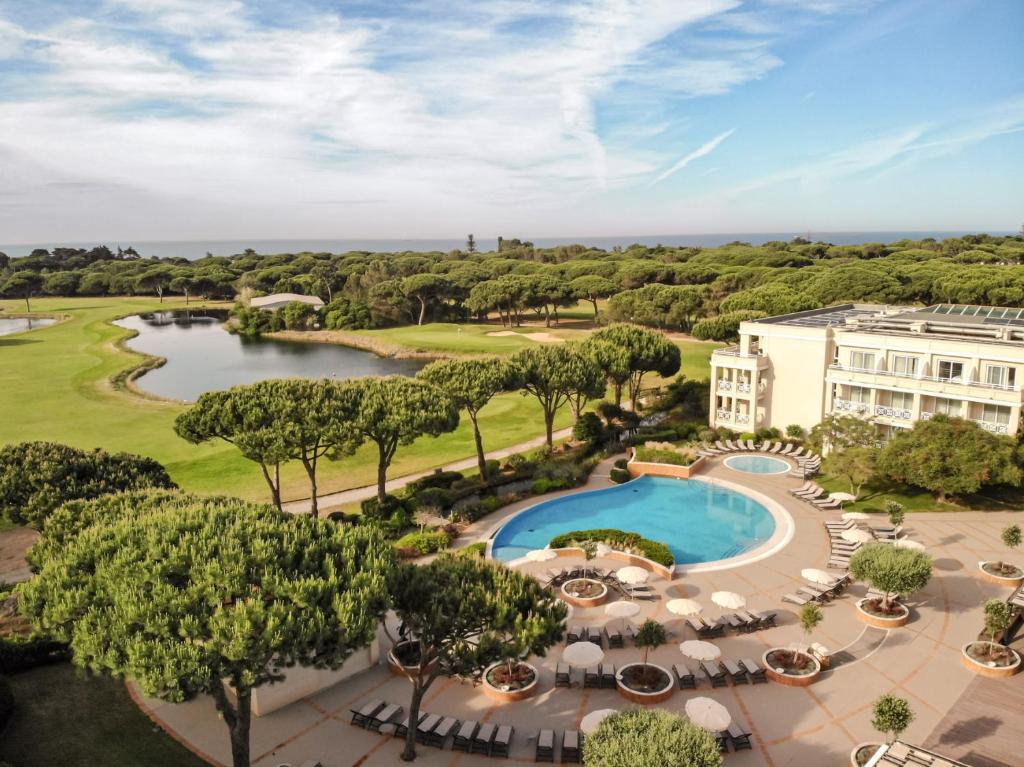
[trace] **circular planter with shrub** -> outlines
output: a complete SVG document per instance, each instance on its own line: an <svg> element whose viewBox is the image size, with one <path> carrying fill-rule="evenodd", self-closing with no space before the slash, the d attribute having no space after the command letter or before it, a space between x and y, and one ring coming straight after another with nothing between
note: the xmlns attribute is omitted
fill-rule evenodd
<svg viewBox="0 0 1024 767"><path fill-rule="evenodd" d="M1015 588L1024 583L1024 570L1014 564L998 561L981 561L978 566L983 578L989 582L998 585Z"/></svg>
<svg viewBox="0 0 1024 767"><path fill-rule="evenodd" d="M417 673L420 663L420 645L418 640L406 640L396 644L388 653L387 658L389 669L394 675L403 676Z"/></svg>
<svg viewBox="0 0 1024 767"><path fill-rule="evenodd" d="M616 685L619 693L626 699L634 703L643 704L652 704L664 702L670 698L674 692L676 685L675 679L668 670L656 664L631 663L621 667L616 676Z"/></svg>
<svg viewBox="0 0 1024 767"><path fill-rule="evenodd" d="M1012 649L995 642L982 640L966 643L962 648L961 657L963 665L975 673L983 676L995 678L1003 678L1015 675L1021 668L1021 656Z"/></svg>
<svg viewBox="0 0 1024 767"><path fill-rule="evenodd" d="M506 662L496 663L490 666L484 671L482 679L483 692L490 698L502 702L513 702L525 699L533 695L538 690L539 675L535 667L528 663L520 661L513 664Z"/></svg>
<svg viewBox="0 0 1024 767"><path fill-rule="evenodd" d="M766 677L782 685L796 687L809 686L820 676L822 669L821 662L807 652L785 648L772 648L765 652L762 659L766 670Z"/></svg>
<svg viewBox="0 0 1024 767"><path fill-rule="evenodd" d="M851 767L865 767L870 760L878 751L882 744L870 742L857 744L851 751L850 760Z"/></svg>
<svg viewBox="0 0 1024 767"><path fill-rule="evenodd" d="M575 578L564 583L560 589L560 596L562 600L576 607L593 607L602 605L607 602L609 594L607 586L603 583L595 579L585 578Z"/></svg>
<svg viewBox="0 0 1024 767"><path fill-rule="evenodd" d="M908 623L910 616L910 610L904 605L896 601L891 601L887 608L881 599L865 599L859 600L856 604L858 618L863 622L874 627L885 629L891 629L904 626Z"/></svg>

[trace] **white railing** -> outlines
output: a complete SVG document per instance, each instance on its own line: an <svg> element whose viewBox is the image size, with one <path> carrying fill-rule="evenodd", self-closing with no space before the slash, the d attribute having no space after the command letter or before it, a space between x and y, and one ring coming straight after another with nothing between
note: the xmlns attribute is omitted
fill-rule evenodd
<svg viewBox="0 0 1024 767"><path fill-rule="evenodd" d="M749 415L745 414L737 414L735 420L736 424L745 424L749 423L750 419Z"/></svg>
<svg viewBox="0 0 1024 767"><path fill-rule="evenodd" d="M743 382L737 384L737 390L742 393L749 393L751 390L751 385L748 383L741 383Z"/></svg>
<svg viewBox="0 0 1024 767"><path fill-rule="evenodd" d="M732 419L732 415L731 411L725 410L718 410L716 414L716 420L728 421Z"/></svg>
<svg viewBox="0 0 1024 767"><path fill-rule="evenodd" d="M747 354L743 354L738 345L734 345L714 350L712 355L721 355L741 357L746 357L763 356L763 351L753 345Z"/></svg>
<svg viewBox="0 0 1024 767"><path fill-rule="evenodd" d="M896 408L879 405L875 407L875 415L880 416L897 419L908 420L912 419L912 411L908 409Z"/></svg>
<svg viewBox="0 0 1024 767"><path fill-rule="evenodd" d="M863 368L851 366L845 366L837 363L829 364L829 369L843 372L858 373L863 373L889 377L977 387L1005 391L1021 391L1020 387L1013 385L997 384L980 381L971 381L958 377L953 378L902 373L870 368Z"/></svg>
<svg viewBox="0 0 1024 767"><path fill-rule="evenodd" d="M1009 433L1009 425L1004 423L992 422L974 419L970 419L982 428L993 433L1005 435Z"/></svg>
<svg viewBox="0 0 1024 767"><path fill-rule="evenodd" d="M837 410L853 412L858 413L867 412L870 407L868 404L864 403L855 402L843 399L834 399L834 409Z"/></svg>
<svg viewBox="0 0 1024 767"><path fill-rule="evenodd" d="M719 379L717 382L717 387L719 390L728 391L732 389L732 382L727 379Z"/></svg>

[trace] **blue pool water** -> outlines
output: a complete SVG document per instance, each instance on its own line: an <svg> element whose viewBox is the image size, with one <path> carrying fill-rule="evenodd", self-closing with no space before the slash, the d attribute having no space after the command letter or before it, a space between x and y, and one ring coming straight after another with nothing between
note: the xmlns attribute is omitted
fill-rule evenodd
<svg viewBox="0 0 1024 767"><path fill-rule="evenodd" d="M756 547L771 537L775 528L774 518L763 505L743 494L705 482L644 476L625 484L606 489L570 495L539 504L511 519L495 536L492 551L496 559L507 561L524 556L528 550L543 548L558 534L582 529L611 528L638 533L642 536L668 545L678 564L690 564L713 561L737 555Z"/></svg>
<svg viewBox="0 0 1024 767"><path fill-rule="evenodd" d="M726 457L725 463L729 468L746 473L759 474L780 474L790 471L789 463L781 459L767 456L748 455Z"/></svg>

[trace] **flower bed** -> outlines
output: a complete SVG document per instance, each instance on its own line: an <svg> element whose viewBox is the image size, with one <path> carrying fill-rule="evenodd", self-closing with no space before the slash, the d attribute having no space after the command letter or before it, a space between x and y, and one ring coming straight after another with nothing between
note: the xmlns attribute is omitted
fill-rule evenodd
<svg viewBox="0 0 1024 767"><path fill-rule="evenodd" d="M883 609L881 599L863 599L857 602L857 616L863 622L878 628L889 629L901 627L908 623L910 615L909 608L894 600L888 610Z"/></svg>
<svg viewBox="0 0 1024 767"><path fill-rule="evenodd" d="M598 580L587 578L576 578L566 582L561 586L559 596L566 602L577 607L593 607L601 605L607 602L609 594L607 586Z"/></svg>
<svg viewBox="0 0 1024 767"><path fill-rule="evenodd" d="M668 670L655 664L630 663L622 667L616 676L616 686L619 693L626 699L634 703L643 704L652 704L664 702L670 698L674 692L676 685L674 677Z"/></svg>
<svg viewBox="0 0 1024 767"><path fill-rule="evenodd" d="M535 667L528 663L522 662L515 663L510 670L507 662L499 662L487 668L484 672L482 680L484 693L489 697L500 702L513 702L525 699L533 695L538 688L539 676Z"/></svg>
<svg viewBox="0 0 1024 767"><path fill-rule="evenodd" d="M979 562L979 570L986 581L999 585L1015 588L1024 582L1024 570L1012 564L998 561Z"/></svg>
<svg viewBox="0 0 1024 767"><path fill-rule="evenodd" d="M979 675L995 678L1002 678L1015 675L1020 670L1021 658L1015 651L1002 645L988 641L979 640L965 644L962 648L962 661L963 665Z"/></svg>
<svg viewBox="0 0 1024 767"><path fill-rule="evenodd" d="M638 555L670 568L674 565L674 557L666 544L645 538L634 532L603 528L573 531L558 535L551 540L549 546L554 549L571 547L589 541L606 544L615 549Z"/></svg>
<svg viewBox="0 0 1024 767"><path fill-rule="evenodd" d="M670 443L646 442L644 445L636 448L635 460L643 462L656 463L680 466L689 466L697 460L698 456L696 452L690 448L678 447Z"/></svg>
<svg viewBox="0 0 1024 767"><path fill-rule="evenodd" d="M878 751L882 745L878 743L860 743L852 749L850 760L851 767L864 767Z"/></svg>
<svg viewBox="0 0 1024 767"><path fill-rule="evenodd" d="M765 652L762 659L766 670L766 676L773 681L786 686L808 686L816 680L822 671L822 665L818 660L808 653L801 651L784 648L772 648Z"/></svg>

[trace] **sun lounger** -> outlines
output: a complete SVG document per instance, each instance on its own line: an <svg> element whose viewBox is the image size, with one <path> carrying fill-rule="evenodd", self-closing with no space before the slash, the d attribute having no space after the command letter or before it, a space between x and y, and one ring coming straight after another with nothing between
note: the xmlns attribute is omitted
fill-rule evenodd
<svg viewBox="0 0 1024 767"><path fill-rule="evenodd" d="M742 619L737 615L733 613L722 614L720 619L724 621L735 631L746 631L748 626L748 622Z"/></svg>
<svg viewBox="0 0 1024 767"><path fill-rule="evenodd" d="M595 665L585 669L584 676L584 688L600 688L600 667Z"/></svg>
<svg viewBox="0 0 1024 767"><path fill-rule="evenodd" d="M804 447L799 447L791 453L790 452L790 457L797 458L802 455L804 451Z"/></svg>
<svg viewBox="0 0 1024 767"><path fill-rule="evenodd" d="M511 740L514 733L514 727L507 725L501 725L498 729L491 747L490 756L508 758L509 754Z"/></svg>
<svg viewBox="0 0 1024 767"><path fill-rule="evenodd" d="M759 450L763 452L769 452L772 447L772 440L766 440L759 446Z"/></svg>
<svg viewBox="0 0 1024 767"><path fill-rule="evenodd" d="M744 667L752 684L763 683L767 682L765 669L756 661L748 658L740 659L740 664Z"/></svg>
<svg viewBox="0 0 1024 767"><path fill-rule="evenodd" d="M480 753L489 755L491 752L492 745L497 732L497 726L492 723L484 723L480 727L472 739L471 753Z"/></svg>
<svg viewBox="0 0 1024 767"><path fill-rule="evenodd" d="M454 736L452 749L462 751L467 753L471 752L473 741L480 727L479 723L475 721L465 721L461 726Z"/></svg>
<svg viewBox="0 0 1024 767"><path fill-rule="evenodd" d="M815 499L811 501L815 506L822 510L833 510L841 508L841 502L835 499L829 498L824 499Z"/></svg>
<svg viewBox="0 0 1024 767"><path fill-rule="evenodd" d="M430 714L418 723L416 730L416 741L425 744L427 744L431 732L441 723L442 719L441 715Z"/></svg>
<svg viewBox="0 0 1024 767"><path fill-rule="evenodd" d="M745 444L748 451L756 452L758 449L753 440L746 440Z"/></svg>
<svg viewBox="0 0 1024 767"><path fill-rule="evenodd" d="M745 731L734 721L730 723L727 733L732 742L734 750L738 751L744 749L752 749L752 745L750 739L750 733Z"/></svg>
<svg viewBox="0 0 1024 767"><path fill-rule="evenodd" d="M826 566L829 569L848 570L849 566L849 562L848 558L846 559L830 559Z"/></svg>
<svg viewBox="0 0 1024 767"><path fill-rule="evenodd" d="M839 531L851 529L855 526L855 522L851 520L847 521L827 521L823 523L829 531Z"/></svg>
<svg viewBox="0 0 1024 767"><path fill-rule="evenodd" d="M802 586L797 589L797 594L808 596L810 600L819 603L829 602L831 598L831 593L828 589L824 589L820 587L813 587L809 586Z"/></svg>
<svg viewBox="0 0 1024 767"><path fill-rule="evenodd" d="M801 606L813 601L809 596L799 593L795 594L792 593L783 595L782 600L784 602L790 602Z"/></svg>
<svg viewBox="0 0 1024 767"><path fill-rule="evenodd" d="M732 449L726 446L722 441L719 440L715 442L715 448L719 450L719 451L723 453L728 452L732 452Z"/></svg>
<svg viewBox="0 0 1024 767"><path fill-rule="evenodd" d="M406 737L410 724L410 718L408 714L406 717L395 726L394 736L398 738L402 738ZM417 722L421 722L429 716L431 715L426 712L420 712Z"/></svg>
<svg viewBox="0 0 1024 767"><path fill-rule="evenodd" d="M789 492L794 495L799 495L800 493L808 491L814 484L810 481L806 481L799 487L790 489Z"/></svg>
<svg viewBox="0 0 1024 767"><path fill-rule="evenodd" d="M603 649L602 640L603 630L595 628L585 629L587 635L586 640L592 643Z"/></svg>
<svg viewBox="0 0 1024 767"><path fill-rule="evenodd" d="M712 734L716 740L719 750L723 754L728 752L728 735L727 731L719 731Z"/></svg>
<svg viewBox="0 0 1024 767"><path fill-rule="evenodd" d="M727 686L726 672L720 668L708 666L705 662L701 661L699 666L713 687L722 687Z"/></svg>
<svg viewBox="0 0 1024 767"><path fill-rule="evenodd" d="M600 679L600 688L616 689L616 667L612 664L601 664Z"/></svg>
<svg viewBox="0 0 1024 767"><path fill-rule="evenodd" d="M685 665L680 663L673 666L673 670L678 682L679 689L696 689L696 678Z"/></svg>
<svg viewBox="0 0 1024 767"><path fill-rule="evenodd" d="M447 737L457 729L461 722L453 717L444 717L433 730L428 733L426 745L433 746L443 750Z"/></svg>
<svg viewBox="0 0 1024 767"><path fill-rule="evenodd" d="M776 441L772 447L769 452L773 453L777 453L781 450L783 446L781 442Z"/></svg>
<svg viewBox="0 0 1024 767"><path fill-rule="evenodd" d="M781 455L790 455L794 447L792 444L786 443L779 453Z"/></svg>
<svg viewBox="0 0 1024 767"><path fill-rule="evenodd" d="M382 726L386 724L390 724L394 718L400 716L403 711L403 706L396 704L389 704L371 717L367 725L367 729L379 732Z"/></svg>
<svg viewBox="0 0 1024 767"><path fill-rule="evenodd" d="M584 631L578 626L571 626L566 633L566 645L581 641L581 633Z"/></svg>
<svg viewBox="0 0 1024 767"><path fill-rule="evenodd" d="M554 763L554 742L555 734L553 730L547 729L541 730L537 738L537 743L535 751L535 762L543 762Z"/></svg>
<svg viewBox="0 0 1024 767"><path fill-rule="evenodd" d="M604 632L609 649L616 648L624 648L624 638L622 632L617 628L612 627L611 629L606 628Z"/></svg>
<svg viewBox="0 0 1024 767"><path fill-rule="evenodd" d="M743 684L748 684L749 680L747 678L745 670L735 662L729 659L722 659L719 663L720 667L723 668L731 679L734 685Z"/></svg>
<svg viewBox="0 0 1024 767"><path fill-rule="evenodd" d="M565 730L563 734L561 749L561 763L574 763L578 764L582 763L582 737L578 730Z"/></svg>
<svg viewBox="0 0 1024 767"><path fill-rule="evenodd" d="M738 440L735 443L731 440L726 440L726 445L729 446L732 451L736 452L740 452L746 450Z"/></svg>
<svg viewBox="0 0 1024 767"><path fill-rule="evenodd" d="M386 707L385 701L378 699L374 699L369 702L359 709L351 709L352 717L351 724L365 728L367 727L372 717Z"/></svg>
<svg viewBox="0 0 1024 767"><path fill-rule="evenodd" d="M561 662L556 664L555 679L555 687L571 687L571 670L569 665Z"/></svg>

